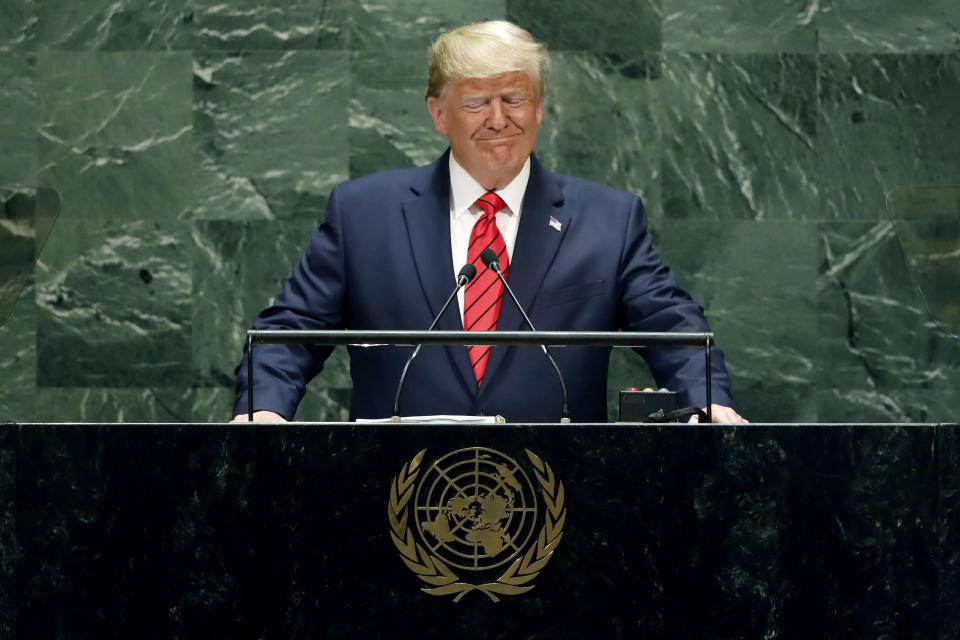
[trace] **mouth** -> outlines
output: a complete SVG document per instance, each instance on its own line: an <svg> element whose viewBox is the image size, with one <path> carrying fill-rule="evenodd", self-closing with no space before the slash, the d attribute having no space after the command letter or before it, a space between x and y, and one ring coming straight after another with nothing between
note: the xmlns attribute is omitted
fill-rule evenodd
<svg viewBox="0 0 960 640"><path fill-rule="evenodd" d="M520 136L520 133L517 133L505 136L501 136L489 138L478 138L477 141L479 142L492 143L503 143L508 142Z"/></svg>

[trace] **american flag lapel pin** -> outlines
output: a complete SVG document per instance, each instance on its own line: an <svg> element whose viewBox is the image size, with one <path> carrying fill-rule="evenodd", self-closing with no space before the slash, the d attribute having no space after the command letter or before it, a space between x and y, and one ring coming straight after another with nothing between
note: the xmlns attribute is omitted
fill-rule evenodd
<svg viewBox="0 0 960 640"><path fill-rule="evenodd" d="M558 220L555 217L551 216L548 224L553 229L558 232L562 232L562 223Z"/></svg>

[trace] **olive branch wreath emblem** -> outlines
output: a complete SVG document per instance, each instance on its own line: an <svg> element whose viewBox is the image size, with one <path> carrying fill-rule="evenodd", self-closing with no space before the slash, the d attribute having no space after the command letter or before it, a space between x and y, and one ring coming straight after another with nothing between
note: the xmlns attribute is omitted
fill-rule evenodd
<svg viewBox="0 0 960 640"><path fill-rule="evenodd" d="M529 450L525 451L532 465L546 505L546 518L537 540L523 556L516 558L494 582L479 584L465 582L438 557L429 553L415 538L408 521L409 512L407 506L414 493L414 487L426 449L422 449L405 465L391 483L388 514L392 540L399 552L402 560L422 581L433 586L421 588L426 593L437 596L454 595L453 601L458 602L469 592L478 591L486 595L494 602L499 602L498 595L520 595L534 588L533 581L551 558L562 537L565 520L564 491L562 482L557 481L550 466Z"/></svg>

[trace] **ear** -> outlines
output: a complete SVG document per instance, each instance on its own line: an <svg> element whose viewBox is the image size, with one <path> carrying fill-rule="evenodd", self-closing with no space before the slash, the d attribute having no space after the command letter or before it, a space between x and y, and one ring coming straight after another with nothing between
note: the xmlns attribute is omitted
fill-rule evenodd
<svg viewBox="0 0 960 640"><path fill-rule="evenodd" d="M427 106L436 129L439 134L446 137L448 134L445 118L444 108L442 102L433 96L432 96L427 98Z"/></svg>
<svg viewBox="0 0 960 640"><path fill-rule="evenodd" d="M536 118L538 128L542 124L543 110L544 102L544 98L541 97L536 109Z"/></svg>

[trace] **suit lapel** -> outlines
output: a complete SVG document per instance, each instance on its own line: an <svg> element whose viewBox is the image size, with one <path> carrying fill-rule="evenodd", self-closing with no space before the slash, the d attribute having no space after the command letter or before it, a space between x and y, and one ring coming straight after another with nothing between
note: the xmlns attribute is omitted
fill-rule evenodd
<svg viewBox="0 0 960 640"><path fill-rule="evenodd" d="M402 204L407 233L418 275L432 316L436 316L454 284L452 258L450 254L449 197L449 182L444 157L423 182L410 185L415 195Z"/></svg>
<svg viewBox="0 0 960 640"><path fill-rule="evenodd" d="M437 315L456 284L450 246L450 188L448 154L444 154L429 171L425 171L422 181L415 182L410 186L415 196L403 203L403 213L411 249L419 278L432 318ZM465 346L447 346L447 351L463 381L470 388L477 389ZM455 300L437 323L438 330L462 330L462 321Z"/></svg>
<svg viewBox="0 0 960 640"><path fill-rule="evenodd" d="M507 281L529 316L534 301L571 223L571 212L563 206L563 196L552 177L531 155L531 172L522 207L522 211ZM505 293L497 328L503 331L528 330L525 321L508 293ZM491 351L485 376L495 376L497 368L508 350L504 347L494 347ZM559 232L551 222L551 218L560 224Z"/></svg>

